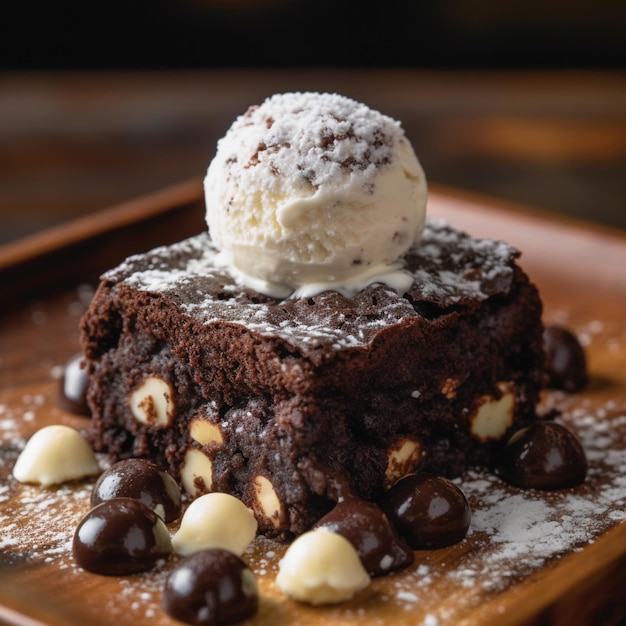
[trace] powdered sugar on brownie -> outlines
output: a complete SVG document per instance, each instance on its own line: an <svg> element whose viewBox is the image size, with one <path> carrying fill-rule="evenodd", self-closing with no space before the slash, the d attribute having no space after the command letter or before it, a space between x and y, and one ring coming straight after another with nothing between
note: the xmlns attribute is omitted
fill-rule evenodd
<svg viewBox="0 0 626 626"><path fill-rule="evenodd" d="M507 293L513 275L512 262L519 254L516 249L500 241L472 238L439 220L428 220L420 242L414 245L406 256L406 266L413 278L413 284L404 296L383 285L371 286L350 299L336 293L326 296L339 306L316 307L316 320L312 320L308 312L315 299L280 301L240 287L227 270L216 263L217 250L208 235L204 233L170 246L157 248L149 253L130 257L124 263L102 276L106 280L125 283L143 291L181 296L181 307L191 315L200 315L207 324L216 322L241 324L260 334L278 336L293 344L312 345L323 339L338 347L366 345L383 327L419 315L414 304L426 299L443 308L461 304L470 300L480 302L497 293ZM364 310L372 301L372 297L384 302L379 315L373 317Z"/></svg>

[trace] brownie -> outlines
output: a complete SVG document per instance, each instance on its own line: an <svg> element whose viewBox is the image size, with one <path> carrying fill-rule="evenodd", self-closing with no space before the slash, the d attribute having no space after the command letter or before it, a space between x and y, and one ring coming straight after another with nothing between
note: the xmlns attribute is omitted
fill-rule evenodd
<svg viewBox="0 0 626 626"><path fill-rule="evenodd" d="M217 251L207 233L132 257L103 275L92 303L81 322L81 340L90 377L88 397L93 416L90 438L95 449L109 454L113 460L134 456L151 458L174 475L192 496L215 490L234 494L255 511L261 532L285 540L310 528L340 497L351 494L376 502L399 477L419 469L456 477L469 467L491 467L510 432L537 419L535 409L543 383L542 310L538 291L518 263L519 252L504 242L473 238L438 219L428 219L422 238L407 253L404 263L415 279L407 294L399 294L383 284L372 284L350 299L330 290L309 298L277 300L240 286L215 260Z"/></svg>

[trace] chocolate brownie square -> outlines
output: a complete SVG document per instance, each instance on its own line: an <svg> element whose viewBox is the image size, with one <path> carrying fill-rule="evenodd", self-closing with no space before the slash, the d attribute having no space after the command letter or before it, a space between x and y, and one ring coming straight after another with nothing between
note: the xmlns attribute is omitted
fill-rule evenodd
<svg viewBox="0 0 626 626"><path fill-rule="evenodd" d="M542 307L537 290L517 262L519 252L504 242L473 238L438 219L429 219L420 240L412 246L403 261L415 280L405 294L377 282L350 298L329 290L308 298L276 299L239 285L224 268L215 263L216 249L207 233L133 257L104 274L92 304L81 322L81 339L90 377L89 402L93 416L90 438L95 450L107 452L113 460L134 456L151 458L174 475L192 497L211 490L232 493L255 511L261 532L285 540L308 529L342 497L350 493L374 502L401 476L421 469L453 476L472 466L490 467L511 431L536 420L535 407L543 384Z"/></svg>

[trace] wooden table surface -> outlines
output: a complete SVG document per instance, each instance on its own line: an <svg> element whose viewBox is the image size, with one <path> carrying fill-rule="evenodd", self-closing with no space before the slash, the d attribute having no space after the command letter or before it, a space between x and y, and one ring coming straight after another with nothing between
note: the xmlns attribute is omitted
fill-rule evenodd
<svg viewBox="0 0 626 626"><path fill-rule="evenodd" d="M42 73L0 73L0 245L40 230L204 173L218 141L236 116L271 93L290 90L330 90L347 94L401 120L431 182L505 199L626 229L626 72L476 72L404 70L289 70L226 70L150 72Z"/></svg>
<svg viewBox="0 0 626 626"><path fill-rule="evenodd" d="M623 581L626 577L626 483L626 327L623 314L626 303L626 234L575 223L499 203L492 204L441 189L431 189L431 213L475 234L505 239L523 250L522 263L543 294L545 321L566 324L584 340L591 380L581 394L546 393L541 411L556 409L582 439L590 462L587 481L574 489L542 493L512 488L485 472L470 472L459 479L472 507L472 528L465 540L448 548L416 552L414 566L396 575L380 577L350 602L334 607L311 607L288 600L275 585L276 566L286 546L257 539L246 557L257 577L261 594L260 611L246 626L542 626L616 626L626 615ZM174 558L157 571L125 577L105 577L82 571L71 558L70 542L79 520L88 509L93 479L49 489L18 484L10 473L26 438L45 424L62 423L79 428L88 427L89 420L63 411L57 400L61 366L78 348L78 320L90 297L96 275L131 253L197 233L203 218L202 184L200 178L87 217L50 233L0 249L0 281L5 295L14 288L28 297L19 307L17 297L5 297L0 315L0 623L15 626L177 626L160 608L162 584Z"/></svg>

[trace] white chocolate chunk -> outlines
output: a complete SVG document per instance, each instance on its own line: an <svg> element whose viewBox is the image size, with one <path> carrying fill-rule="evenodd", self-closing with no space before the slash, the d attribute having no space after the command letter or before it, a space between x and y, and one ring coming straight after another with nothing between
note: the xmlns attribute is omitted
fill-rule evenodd
<svg viewBox="0 0 626 626"><path fill-rule="evenodd" d="M191 421L190 428L190 435L193 440L202 445L211 444L215 444L219 445L223 444L223 436L219 427L219 426L205 419L200 418L196 418Z"/></svg>
<svg viewBox="0 0 626 626"><path fill-rule="evenodd" d="M257 534L257 522L253 512L234 496L224 493L215 492L200 496L190 504L182 518L180 528L173 536L172 543L175 551L183 556L207 548L222 548L241 556Z"/></svg>
<svg viewBox="0 0 626 626"><path fill-rule="evenodd" d="M263 476L257 475L254 480L255 500L255 510L257 514L267 519L276 527L280 526L281 520L283 516L283 508L280 500L271 482Z"/></svg>
<svg viewBox="0 0 626 626"><path fill-rule="evenodd" d="M335 604L349 599L369 585L370 579L353 545L341 535L322 527L300 535L289 547L279 564L279 570L276 580L278 586L285 594L298 601L314 605Z"/></svg>
<svg viewBox="0 0 626 626"><path fill-rule="evenodd" d="M472 419L471 427L471 431L474 436L482 440L497 439L501 438L512 424L514 419L515 407L515 396L512 383L501 382L497 384L503 394L498 400L490 396L483 396L480 400L480 404L476 413Z"/></svg>
<svg viewBox="0 0 626 626"><path fill-rule="evenodd" d="M51 425L38 430L29 440L17 460L13 469L13 475L18 482L39 484L46 487L99 474L101 470L93 450L79 432L73 428L62 425Z"/></svg>
<svg viewBox="0 0 626 626"><path fill-rule="evenodd" d="M412 472L420 463L422 459L422 448L419 440L405 437L395 442L388 450L388 460L385 475L385 485L388 489L398 480L407 474Z"/></svg>
<svg viewBox="0 0 626 626"><path fill-rule="evenodd" d="M172 423L174 415L174 396L173 391L169 383L156 376L149 376L135 389L131 395L129 402L131 411L134 417L141 423L159 428L163 428L168 426Z"/></svg>
<svg viewBox="0 0 626 626"><path fill-rule="evenodd" d="M187 493L193 496L197 496L211 489L212 485L212 476L213 470L212 461L200 450L193 448L189 448L185 455L184 463L181 472L181 481L184 488Z"/></svg>

